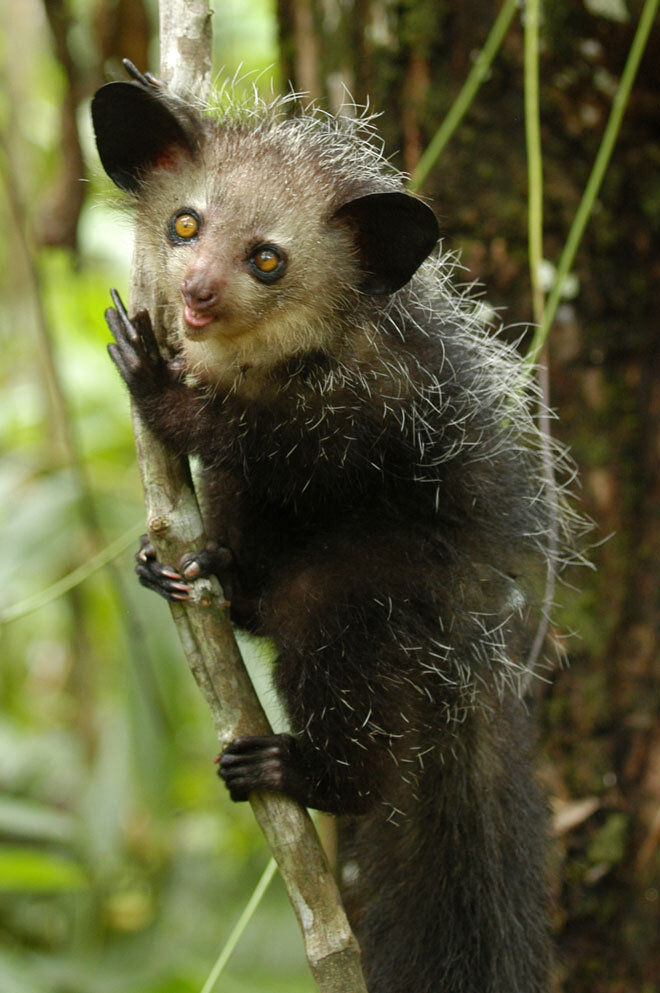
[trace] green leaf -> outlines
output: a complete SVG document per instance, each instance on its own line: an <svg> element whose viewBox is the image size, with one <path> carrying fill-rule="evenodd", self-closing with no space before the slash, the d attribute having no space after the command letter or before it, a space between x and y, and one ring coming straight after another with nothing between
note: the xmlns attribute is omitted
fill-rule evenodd
<svg viewBox="0 0 660 993"><path fill-rule="evenodd" d="M74 836L75 826L74 818L69 814L45 805L21 799L2 797L0 801L0 834L7 835L24 840L43 840L53 842L70 842Z"/></svg>
<svg viewBox="0 0 660 993"><path fill-rule="evenodd" d="M15 847L4 847L0 848L0 891L44 893L78 890L86 888L88 884L85 873L79 865L66 858L53 854Z"/></svg>

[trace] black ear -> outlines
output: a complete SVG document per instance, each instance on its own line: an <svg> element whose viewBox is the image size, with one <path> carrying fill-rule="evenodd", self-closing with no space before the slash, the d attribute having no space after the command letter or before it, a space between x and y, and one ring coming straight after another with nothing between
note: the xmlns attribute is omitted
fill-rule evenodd
<svg viewBox="0 0 660 993"><path fill-rule="evenodd" d="M439 236L438 223L432 210L423 201L401 192L371 194L357 198L342 205L334 215L336 219L347 222L353 231L360 253L364 275L361 291L373 295L391 294L405 285L432 250Z"/></svg>
<svg viewBox="0 0 660 993"><path fill-rule="evenodd" d="M112 82L101 87L94 96L91 108L97 146L104 169L116 185L124 191L132 193L138 192L142 175L155 166L168 166L178 151L192 157L194 152L194 140L168 105L167 99L135 82Z"/></svg>

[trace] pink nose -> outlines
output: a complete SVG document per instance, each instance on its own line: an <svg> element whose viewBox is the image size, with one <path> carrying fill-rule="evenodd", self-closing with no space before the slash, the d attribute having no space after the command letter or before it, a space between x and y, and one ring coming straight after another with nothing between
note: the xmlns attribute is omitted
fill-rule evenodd
<svg viewBox="0 0 660 993"><path fill-rule="evenodd" d="M217 302L219 297L219 288L217 282L207 276L193 276L182 281L181 287L181 291L185 301L188 306L197 311L203 311L211 309Z"/></svg>

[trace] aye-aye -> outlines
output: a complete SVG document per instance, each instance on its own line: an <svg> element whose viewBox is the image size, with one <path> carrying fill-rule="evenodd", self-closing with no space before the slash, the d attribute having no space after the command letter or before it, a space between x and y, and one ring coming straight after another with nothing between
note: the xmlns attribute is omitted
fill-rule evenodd
<svg viewBox="0 0 660 993"><path fill-rule="evenodd" d="M146 539L137 558L141 582L173 600L188 598L188 579L215 572L224 584L236 625L274 640L278 650L274 679L292 732L237 740L224 751L219 769L233 800L245 800L253 789L281 791L310 807L339 815L340 876L371 993L548 993L549 971L546 808L530 769L531 734L522 697L529 675L530 611L538 607L557 520L561 538L566 522L544 474L542 447L518 354L483 325L476 305L449 285L450 262L432 254L439 232L431 207L404 192L404 178L385 160L368 118L333 117L314 109L289 116L287 101L233 105L214 115L175 97L156 79L133 71L134 81L109 83L96 92L92 109L99 154L109 176L132 200L147 272L154 284L175 360L161 358L146 311L130 320L117 294L106 316L116 342L108 349L146 423L178 456L197 454L204 465L207 549L186 555L176 570L160 564Z"/></svg>

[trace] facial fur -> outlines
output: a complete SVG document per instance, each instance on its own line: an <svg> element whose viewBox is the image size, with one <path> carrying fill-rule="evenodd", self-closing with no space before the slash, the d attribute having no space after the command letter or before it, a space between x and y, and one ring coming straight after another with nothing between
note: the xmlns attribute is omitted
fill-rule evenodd
<svg viewBox="0 0 660 993"><path fill-rule="evenodd" d="M338 192L318 163L311 160L301 172L300 163L287 161L286 151L274 141L270 148L252 134L235 131L224 134L220 128L212 130L195 163L180 155L174 168L154 170L146 182L138 206L138 221L149 252L161 274L161 285L166 291L166 324L173 330L189 371L200 381L226 384L247 368L262 372L301 351L337 349L337 335L347 317L359 307L359 264L349 229L331 220ZM277 246L285 262L283 276L271 284L259 281L249 263L254 250L263 245ZM212 289L215 298L206 313L213 319L199 328L188 323L182 286L194 285ZM173 244L167 230L171 219L183 210L191 210L200 219L199 232L187 243Z"/></svg>

